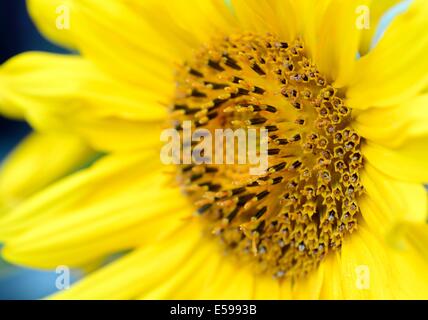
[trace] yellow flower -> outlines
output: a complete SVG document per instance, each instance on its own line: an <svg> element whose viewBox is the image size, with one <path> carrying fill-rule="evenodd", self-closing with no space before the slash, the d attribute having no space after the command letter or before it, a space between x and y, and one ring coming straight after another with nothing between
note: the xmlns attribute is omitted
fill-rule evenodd
<svg viewBox="0 0 428 320"><path fill-rule="evenodd" d="M265 0L233 0L231 7L221 0L118 1L30 0L29 9L40 30L52 40L80 54L76 55L26 53L11 59L0 68L0 111L7 116L26 119L40 135L52 137L20 147L4 167L0 184L2 202L8 202L0 219L0 239L4 242L3 255L11 263L50 270L60 265L76 268L88 266L116 252L127 251L121 258L91 273L57 298L125 298L344 299L428 298L427 197L423 183L428 182L428 94L428 34L428 2L414 0L407 11L396 17L376 46L369 51L372 38L383 13L399 1L364 0ZM164 166L159 160L161 130L185 120L210 131L230 125L235 128L266 128L269 132L269 171L260 177L251 177L246 166L232 165ZM87 146L107 154L91 166L54 182L82 159L81 155L91 153ZM370 29L366 29L363 13L370 13Z"/></svg>

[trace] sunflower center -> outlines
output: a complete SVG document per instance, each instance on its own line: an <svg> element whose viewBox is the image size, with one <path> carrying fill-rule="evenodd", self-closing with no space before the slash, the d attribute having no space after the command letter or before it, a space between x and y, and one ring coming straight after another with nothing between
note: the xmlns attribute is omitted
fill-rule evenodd
<svg viewBox="0 0 428 320"><path fill-rule="evenodd" d="M219 39L198 52L192 61L186 62L177 72L176 97L170 113L177 129L182 130L181 122L190 120L193 128L203 128L213 133L217 129L225 128L238 129L266 129L268 133L268 147L267 152L269 167L265 173L258 176L251 175L249 171L251 165L241 163L229 164L202 164L180 165L178 176L184 191L195 204L210 233L219 238L228 252L232 252L248 263L253 263L260 272L268 272L279 278L295 278L306 274L317 267L328 252L339 249L345 236L356 229L359 212L357 199L362 190L360 182L359 171L362 166L362 156L360 152L360 137L350 127L351 111L344 103L343 95L326 81L306 55L301 41L284 42L271 35L241 34Z"/></svg>

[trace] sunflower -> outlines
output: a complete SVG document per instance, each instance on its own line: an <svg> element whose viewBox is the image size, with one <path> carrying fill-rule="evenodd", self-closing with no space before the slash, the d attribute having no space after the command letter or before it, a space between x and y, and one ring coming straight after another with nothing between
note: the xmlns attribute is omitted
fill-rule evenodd
<svg viewBox="0 0 428 320"><path fill-rule="evenodd" d="M15 57L0 67L0 110L4 115L28 121L36 131L7 159L0 177L0 232L3 257L14 264L50 270L62 265L75 268L97 267L71 288L55 295L60 299L393 299L428 298L428 258L427 197L424 183L428 182L428 111L428 60L424 57L428 51L428 4L423 0L415 0L393 20L378 42L375 37L382 15L400 1L396 0L298 0L233 0L229 5L221 0L119 1L29 0L29 12L41 31L50 39L70 50L70 55L30 52ZM181 133L183 121L190 121L193 127L212 131L219 128L267 129L269 169L260 176L251 176L247 165L163 165L159 159L161 130L172 127ZM105 266L99 261L120 251L120 257ZM99 154L93 164L82 168L82 164Z"/></svg>

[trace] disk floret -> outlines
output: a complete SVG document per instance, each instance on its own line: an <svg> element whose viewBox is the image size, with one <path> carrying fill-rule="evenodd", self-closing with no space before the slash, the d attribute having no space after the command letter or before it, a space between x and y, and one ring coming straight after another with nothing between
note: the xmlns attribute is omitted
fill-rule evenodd
<svg viewBox="0 0 428 320"><path fill-rule="evenodd" d="M292 278L299 277L316 268L329 251L339 249L345 236L356 230L359 217L358 197L363 191L359 173L363 163L360 147L360 137L351 127L351 110L345 103L343 94L331 85L307 56L302 42L298 40L290 42L281 41L272 35L241 34L215 40L196 54L193 60L180 67L176 75L177 84L175 100L171 108L171 118L178 131L183 121L191 121L193 129L203 128L213 132L218 128L245 129L266 129L268 133L268 149L269 169L263 174L255 177L249 173L250 165L189 164L180 166L178 177L185 192L196 205L198 213L205 222L209 231L221 240L227 250L252 263L262 272L270 272L278 278Z"/></svg>

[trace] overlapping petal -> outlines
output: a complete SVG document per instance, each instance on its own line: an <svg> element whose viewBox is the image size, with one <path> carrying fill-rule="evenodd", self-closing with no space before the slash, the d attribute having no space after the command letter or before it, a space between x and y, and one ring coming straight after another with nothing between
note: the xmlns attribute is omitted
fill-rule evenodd
<svg viewBox="0 0 428 320"><path fill-rule="evenodd" d="M376 47L370 53L358 60L351 82L347 91L348 102L351 107L359 109L366 109L373 106L383 107L400 104L413 97L423 90L428 84L428 62L425 56L428 49L428 37L426 33L428 22L426 18L428 14L428 3L423 0L414 0L407 11L395 18Z"/></svg>
<svg viewBox="0 0 428 320"><path fill-rule="evenodd" d="M152 146L157 144L161 128L166 115L166 109L160 103L167 103L169 97L159 95L154 92L144 91L120 83L101 72L91 63L81 57L34 52L19 55L0 67L0 103L10 109L18 110L36 129L48 132L62 132L75 134L85 139L96 149L107 150L127 149L138 148L150 141Z"/></svg>
<svg viewBox="0 0 428 320"><path fill-rule="evenodd" d="M54 134L35 133L31 134L9 155L3 163L0 173L0 198L7 208L12 208L18 205L28 197L55 181L80 168L95 157L95 152L90 149L86 143L79 138L73 135L56 133Z"/></svg>

